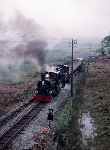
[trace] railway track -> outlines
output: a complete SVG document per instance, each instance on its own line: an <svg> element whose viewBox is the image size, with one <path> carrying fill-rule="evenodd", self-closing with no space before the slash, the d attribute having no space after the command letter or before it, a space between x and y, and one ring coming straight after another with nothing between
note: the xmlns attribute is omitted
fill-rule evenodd
<svg viewBox="0 0 110 150"><path fill-rule="evenodd" d="M30 101L24 104L17 109L11 112L5 116L1 117L0 120L0 128L2 128L2 126L3 126L10 120L14 118L18 115L18 113L22 112L22 110L29 106L32 102L32 100L30 100Z"/></svg>
<svg viewBox="0 0 110 150"><path fill-rule="evenodd" d="M41 110L45 105L41 104L43 103L37 103L39 104L35 104L28 110L24 110L26 111L23 115L19 115L15 120L15 122L12 126L10 125L8 129L6 126L4 130L3 128L1 132L0 130L0 150L4 150L8 149L9 144L10 144L14 137L15 137L25 128L23 127L27 127L25 126L30 123L31 120L35 117L36 117L36 116Z"/></svg>

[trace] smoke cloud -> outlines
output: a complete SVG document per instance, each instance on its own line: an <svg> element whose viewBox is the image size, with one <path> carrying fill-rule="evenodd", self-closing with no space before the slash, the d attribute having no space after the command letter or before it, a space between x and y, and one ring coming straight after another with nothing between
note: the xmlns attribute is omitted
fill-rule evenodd
<svg viewBox="0 0 110 150"><path fill-rule="evenodd" d="M34 20L27 18L18 12L17 12L15 16L11 19L7 21L7 22L2 19L0 22L0 80L7 81L16 81L21 80L21 79L23 75L35 72L40 71L40 69L43 65L45 62L45 48L47 44L44 36L43 35L42 29Z"/></svg>

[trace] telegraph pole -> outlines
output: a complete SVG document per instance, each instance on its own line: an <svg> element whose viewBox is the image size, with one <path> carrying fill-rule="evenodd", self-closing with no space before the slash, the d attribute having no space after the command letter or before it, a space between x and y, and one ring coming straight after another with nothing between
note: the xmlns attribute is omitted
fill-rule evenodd
<svg viewBox="0 0 110 150"><path fill-rule="evenodd" d="M73 47L74 49L73 42L73 38L72 41L72 54L71 67L71 97L73 97Z"/></svg>
<svg viewBox="0 0 110 150"><path fill-rule="evenodd" d="M71 66L72 64L71 69L71 97L73 97L73 70L74 72L73 63L73 58L74 46L75 45L77 44L77 40L73 40L72 38L72 53Z"/></svg>

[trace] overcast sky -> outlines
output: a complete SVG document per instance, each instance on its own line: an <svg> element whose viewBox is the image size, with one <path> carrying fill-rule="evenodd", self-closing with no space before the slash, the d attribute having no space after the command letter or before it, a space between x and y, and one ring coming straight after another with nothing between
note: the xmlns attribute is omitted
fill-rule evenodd
<svg viewBox="0 0 110 150"><path fill-rule="evenodd" d="M6 18L12 17L15 13L17 9L18 10L24 14L26 16L34 18L45 30L47 34L48 35L54 37L66 37L71 36L75 37L88 38L99 38L99 39L109 34L110 34L110 0L0 0L0 17L5 15Z"/></svg>

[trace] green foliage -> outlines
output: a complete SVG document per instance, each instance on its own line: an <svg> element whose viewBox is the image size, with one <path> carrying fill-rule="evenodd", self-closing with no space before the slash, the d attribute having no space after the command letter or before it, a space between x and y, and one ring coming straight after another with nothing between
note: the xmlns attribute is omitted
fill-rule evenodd
<svg viewBox="0 0 110 150"><path fill-rule="evenodd" d="M110 54L110 36L106 36L101 42L101 47L102 48L98 49L98 51L101 55Z"/></svg>
<svg viewBox="0 0 110 150"><path fill-rule="evenodd" d="M104 45L104 47L110 47L110 36L106 36L102 41L102 42Z"/></svg>
<svg viewBox="0 0 110 150"><path fill-rule="evenodd" d="M104 48L101 48L100 51L101 55L105 55L105 51Z"/></svg>
<svg viewBox="0 0 110 150"><path fill-rule="evenodd" d="M72 116L72 108L70 103L68 103L64 108L62 112L58 115L57 122L57 129L65 129L68 125L71 120Z"/></svg>

